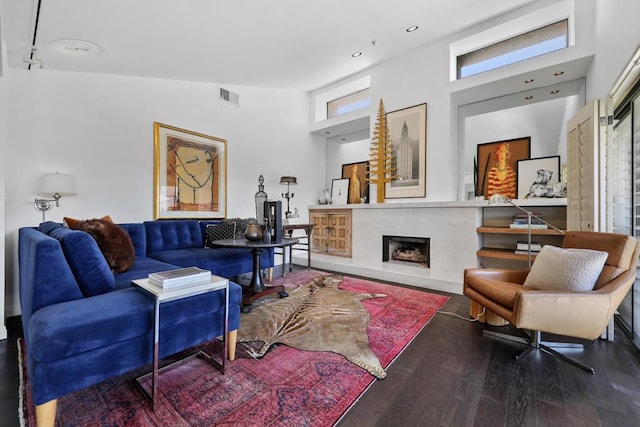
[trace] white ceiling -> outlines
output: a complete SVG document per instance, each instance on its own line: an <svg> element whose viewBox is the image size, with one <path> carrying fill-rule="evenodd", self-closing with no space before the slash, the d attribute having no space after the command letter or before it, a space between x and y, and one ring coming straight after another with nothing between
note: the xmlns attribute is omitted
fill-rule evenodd
<svg viewBox="0 0 640 427"><path fill-rule="evenodd" d="M77 71L304 90L313 90L451 34L530 3L535 0L342 0L271 0L41 0L37 35L38 54L46 69ZM3 29L10 67L27 67L22 58L29 50L33 33L34 14L38 0L2 0ZM52 45L59 39L79 39L95 43L101 49L98 55L80 55L63 52ZM410 34L405 29L415 24L420 27ZM358 59L351 56L357 50L363 53Z"/></svg>

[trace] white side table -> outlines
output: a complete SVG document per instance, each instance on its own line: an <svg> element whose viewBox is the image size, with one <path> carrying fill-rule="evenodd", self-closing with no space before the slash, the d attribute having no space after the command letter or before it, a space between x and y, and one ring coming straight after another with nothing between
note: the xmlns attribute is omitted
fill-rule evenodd
<svg viewBox="0 0 640 427"><path fill-rule="evenodd" d="M159 340L160 304L205 293L224 289L225 293L225 315L223 339L224 345L222 357L222 363L218 364L211 356L201 351L196 354L188 357L199 355L203 355L207 360L221 369L222 374L224 374L228 343L227 339L228 329L229 299L229 280L212 274L210 283L180 286L165 289L149 283L148 279L143 279L133 280L132 284L153 297L155 301L154 308L154 332L152 381L151 396L142 386L138 380L143 377L135 379L141 390L151 402L154 409L157 388L159 355ZM165 369L185 359L164 367Z"/></svg>

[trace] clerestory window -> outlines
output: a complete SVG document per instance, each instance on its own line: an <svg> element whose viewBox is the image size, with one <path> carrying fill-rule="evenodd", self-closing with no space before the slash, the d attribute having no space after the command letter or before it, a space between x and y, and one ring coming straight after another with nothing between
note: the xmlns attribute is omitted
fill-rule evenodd
<svg viewBox="0 0 640 427"><path fill-rule="evenodd" d="M482 48L457 56L457 78L459 79L518 62L568 47L569 43L569 29L568 18L560 21Z"/></svg>

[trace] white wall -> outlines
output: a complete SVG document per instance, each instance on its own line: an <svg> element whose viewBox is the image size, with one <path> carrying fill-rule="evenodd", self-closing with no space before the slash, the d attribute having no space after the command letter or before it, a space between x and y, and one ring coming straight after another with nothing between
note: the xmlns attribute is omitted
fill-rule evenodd
<svg viewBox="0 0 640 427"><path fill-rule="evenodd" d="M326 163L327 189L331 190L332 180L342 178L342 164L361 162L369 160L370 139L365 139L356 141L342 143L334 140L327 140L326 145Z"/></svg>
<svg viewBox="0 0 640 427"><path fill-rule="evenodd" d="M592 64L587 81L587 99L606 98L613 85L640 45L640 0L596 0L595 49L595 58Z"/></svg>
<svg viewBox="0 0 640 427"><path fill-rule="evenodd" d="M38 225L42 215L32 207L38 181L43 173L59 171L72 174L78 195L61 199L61 206L47 212L47 220L61 221L63 216L82 218L99 217L109 213L116 222L136 222L153 219L153 121L227 139L227 209L228 217L255 217L254 199L260 174L265 176L265 190L271 199L280 200L287 187L278 184L280 176L287 175L299 177L290 208L298 207L306 220L306 205L314 204L319 190L324 185L325 147L312 141L308 120L308 98L307 93L223 85L240 95L240 108L218 101L218 85L189 82L43 70L26 71L11 68L8 73L10 110L8 114L9 132L6 203L10 207L5 222L7 234L7 310L11 316L18 313L17 273L17 231L19 227Z"/></svg>

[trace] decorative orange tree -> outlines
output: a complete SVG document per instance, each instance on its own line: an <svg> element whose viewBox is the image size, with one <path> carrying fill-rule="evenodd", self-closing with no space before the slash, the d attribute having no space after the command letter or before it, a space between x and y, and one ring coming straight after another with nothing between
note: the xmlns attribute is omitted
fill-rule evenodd
<svg viewBox="0 0 640 427"><path fill-rule="evenodd" d="M377 203L384 203L385 195L385 184L395 180L395 161L392 152L392 144L387 123L382 99L380 99L378 113L370 150L370 161L368 182L376 184L377 188Z"/></svg>

